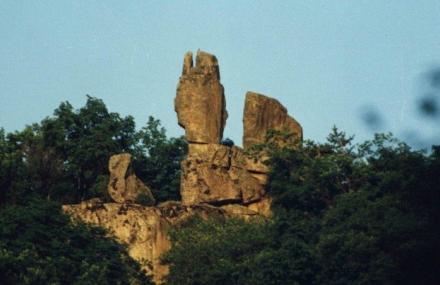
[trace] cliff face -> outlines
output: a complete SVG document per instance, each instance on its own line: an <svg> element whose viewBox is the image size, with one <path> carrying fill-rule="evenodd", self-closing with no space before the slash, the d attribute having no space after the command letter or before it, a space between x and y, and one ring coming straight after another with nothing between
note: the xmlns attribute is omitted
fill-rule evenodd
<svg viewBox="0 0 440 285"><path fill-rule="evenodd" d="M240 147L220 145L227 116L226 105L223 87L220 82L220 73L217 59L213 55L198 51L194 67L192 52L185 55L182 74L179 80L175 102L175 109L179 123L185 130L185 134L189 144L188 156L181 164L182 171L180 192L182 197L182 202L166 202L153 207L148 207L135 204L136 197L141 194L147 197L154 203L154 199L148 187L137 178L131 167L131 157L128 153L112 156L109 161L110 181L107 189L115 203L103 203L96 198L76 205L64 205L62 209L73 217L108 229L121 242L127 244L130 255L141 263L146 271L153 276L155 282L159 284L168 271L167 267L160 264L160 256L171 247L167 234L169 230L195 214L205 218L213 216L230 217L239 217L247 220L255 218L267 219L271 216L271 198L265 193L269 170L265 162L267 155L263 153L251 156ZM263 95L248 92L245 103L243 144L246 149L266 141L266 134L273 129L291 133L294 140L302 140L302 128L292 117L288 116L286 108L277 101Z"/></svg>

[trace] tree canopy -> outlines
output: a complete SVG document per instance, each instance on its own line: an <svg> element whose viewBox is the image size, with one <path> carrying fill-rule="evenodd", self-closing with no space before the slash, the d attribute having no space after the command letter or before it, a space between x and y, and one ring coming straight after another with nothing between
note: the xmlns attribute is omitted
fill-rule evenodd
<svg viewBox="0 0 440 285"><path fill-rule="evenodd" d="M179 198L180 161L186 154L186 141L181 138L167 138L165 130L160 125L160 121L150 117L145 127L138 131L136 130L133 116L122 117L117 113L109 112L103 101L87 95L86 105L75 111L70 103L64 101L54 112L54 116L45 118L41 123L28 126L23 130L5 134L4 130L0 130L0 170L1 200L16 203L27 197L36 196L65 203L76 203L96 196L108 201L107 187L108 179L108 160L111 155L126 152L131 153L134 157L137 175L151 187L158 202Z"/></svg>
<svg viewBox="0 0 440 285"><path fill-rule="evenodd" d="M21 131L7 133L0 127L0 279L2 284L152 284L149 278L141 271L138 263L128 256L127 249L118 243L103 229L88 226L77 222L73 223L68 217L61 212L60 204L77 203L90 198L98 197L105 201L110 199L107 193L108 175L108 161L111 155L124 152L130 152L134 158L137 175L151 187L158 202L179 198L180 160L186 155L186 142L181 138L167 138L165 131L160 125L160 121L150 117L145 127L137 131L132 116L122 117L117 113L109 112L103 101L87 95L86 105L76 110L69 102L62 102L52 116L26 127Z"/></svg>
<svg viewBox="0 0 440 285"><path fill-rule="evenodd" d="M17 206L8 206L0 208L0 279L3 284L152 284L148 277L140 270L140 266L129 256L125 247L109 237L104 230L79 223L72 223L69 217L60 212L60 207L56 203L43 200L32 200L25 205Z"/></svg>
<svg viewBox="0 0 440 285"><path fill-rule="evenodd" d="M440 264L440 231L437 225L440 214L440 195L439 182L440 148L435 146L430 154L415 151L389 134L377 134L373 140L354 146L351 138L334 128L324 144L308 141L293 147L278 148L271 144L260 146L270 153L271 178L268 191L274 200L272 221L265 224L249 224L245 222L197 221L185 228L175 231L172 236L173 247L163 261L171 265L168 284L438 284L440 277L438 271Z"/></svg>
<svg viewBox="0 0 440 285"><path fill-rule="evenodd" d="M268 153L271 172L267 191L273 199L273 218L266 222L246 222L239 220L193 219L171 232L172 249L163 257L163 262L171 266L167 284L439 284L440 252L440 175L440 146L433 146L430 152L415 151L389 134L377 134L372 140L359 144L353 144L353 138L334 127L325 143L306 141L279 147L273 142L286 140L286 133L270 132L267 143L255 147L256 152L263 150ZM159 120L149 117L145 126L137 130L133 119L109 111L102 100L88 96L85 106L75 110L68 102L61 103L52 116L10 134L0 128L0 280L5 284L149 284L149 280L140 270L139 265L128 256L127 251L102 229L71 222L60 210L60 203L76 203L94 196L108 202L108 158L115 153L128 152L133 155L135 172L152 190L157 201L179 200L180 162L187 154L187 144L183 138L168 138ZM232 146L232 140L225 140L223 144Z"/></svg>

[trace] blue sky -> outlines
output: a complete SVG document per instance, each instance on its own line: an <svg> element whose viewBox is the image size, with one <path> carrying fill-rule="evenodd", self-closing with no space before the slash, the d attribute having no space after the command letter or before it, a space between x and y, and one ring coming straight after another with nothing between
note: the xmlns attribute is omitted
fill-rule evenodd
<svg viewBox="0 0 440 285"><path fill-rule="evenodd" d="M0 1L0 125L8 131L20 129L51 114L61 101L69 101L77 108L83 106L87 94L103 99L110 110L125 115L134 115L138 128L145 124L149 115L159 118L171 136L183 135L174 112L173 101L184 54L188 50L195 51L199 48L216 55L219 61L229 115L225 135L241 145L243 104L246 91L255 91L278 99L303 126L306 138L323 141L333 124L350 134L356 134L358 141L370 138L374 130L368 127L362 119L366 112L373 111L381 114L383 124L375 131L391 131L402 137L413 131L419 131L421 136L429 137L438 127L415 116L416 98L422 91L421 74L440 63L440 1L245 1Z"/></svg>

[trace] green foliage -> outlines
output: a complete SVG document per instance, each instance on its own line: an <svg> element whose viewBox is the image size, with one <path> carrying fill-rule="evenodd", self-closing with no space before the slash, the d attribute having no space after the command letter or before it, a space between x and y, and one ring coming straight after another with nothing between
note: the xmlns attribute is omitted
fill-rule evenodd
<svg viewBox="0 0 440 285"><path fill-rule="evenodd" d="M35 200L24 206L8 206L0 210L0 278L3 284L152 284L140 270L139 265L129 257L125 248L114 240L108 237L104 230L79 223L72 224L67 216L61 213L58 205L42 200Z"/></svg>
<svg viewBox="0 0 440 285"><path fill-rule="evenodd" d="M261 252L271 241L267 225L255 223L247 223L241 220L230 219L226 221L218 219L211 219L206 221L196 218L186 223L180 230L176 230L171 233L173 244L173 249L164 256L164 263L171 263L170 273L167 279L167 284L177 284L181 285L190 284L265 284L258 280L259 272L255 271L256 265L262 260L265 253Z"/></svg>
<svg viewBox="0 0 440 285"><path fill-rule="evenodd" d="M136 142L136 136L134 120L131 116L122 118L116 113L109 113L106 107L102 100L88 96L86 105L75 112L68 102L62 104L55 110L53 118L48 118L42 121L41 126L41 132L44 149L53 149L58 160L62 162L62 168L63 180L69 182L73 190L72 197L65 197L76 201L90 198L97 194L89 191L97 182L97 176L108 174L107 167L109 157L113 154L130 151Z"/></svg>
<svg viewBox="0 0 440 285"><path fill-rule="evenodd" d="M131 116L123 117L116 113L109 112L102 100L87 95L87 103L77 111L67 102L63 102L54 112L54 116L44 119L41 123L27 126L23 131L5 134L4 130L0 128L0 203L24 203L28 197L35 196L64 203L74 203L94 197L99 197L105 201L110 199L107 192L108 172L108 160L111 155L124 152L133 153L135 160L135 166L138 176L149 185L158 201L179 199L180 162L186 154L187 150L186 142L181 138L167 138L164 129L160 127L160 122L150 117L146 127L136 132L134 120Z"/></svg>
<svg viewBox="0 0 440 285"><path fill-rule="evenodd" d="M68 102L62 103L54 112L54 117L44 119L40 124L36 124L26 127L23 131L11 133L5 136L3 132L0 139L4 151L0 158L1 171L7 174L0 177L2 185L2 193L5 200L22 203L29 195L36 195L51 200L66 202L76 202L96 196L105 197L102 185L98 185L102 180L101 176L108 174L107 165L109 156L113 154L131 150L136 142L135 137L134 121L132 117L121 118L118 114L109 112L101 100L88 96L85 106L75 112Z"/></svg>
<svg viewBox="0 0 440 285"><path fill-rule="evenodd" d="M139 177L148 185L154 187L153 191L159 201L178 198L180 171L180 161L186 153L186 143L183 139L167 138L164 129L160 127L160 122L150 117L147 127L136 132L133 117L122 117L116 113L109 112L102 100L87 96L87 103L77 111L67 102L61 103L52 116L45 119L40 123L28 126L22 130L7 134L0 127L0 276L1 284L151 284L139 267L127 254L126 249L108 237L102 229L88 227L82 224L71 224L54 203L76 203L96 196L105 201L111 200L107 191L108 179L108 160L112 154L127 152L133 154ZM148 197L139 196L137 202L146 205L153 205Z"/></svg>
<svg viewBox="0 0 440 285"><path fill-rule="evenodd" d="M250 155L268 154L271 171L268 192L273 198L274 219L266 223L248 223L238 220L192 220L171 234L173 246L163 260L171 267L168 284L439 284L440 252L440 174L440 146L434 146L429 154L415 151L389 134L378 134L372 140L356 146L352 144L353 138L333 127L326 143L297 142L290 133L277 131L269 132L266 142L249 150ZM108 159L112 154L126 152L133 154L135 172L151 188L157 201L179 200L180 163L187 153L187 142L182 138L168 138L159 120L150 117L145 127L136 132L133 118L109 112L101 100L88 96L85 106L75 111L68 102L60 104L52 116L11 134L0 128L0 280L5 284L149 284L139 270L139 266L130 259L123 247L107 237L103 230L69 222L52 201L71 204L94 196L107 201ZM140 195L136 202L146 205L153 203L147 197Z"/></svg>
<svg viewBox="0 0 440 285"><path fill-rule="evenodd" d="M334 128L324 144L307 141L302 144L278 146L271 142L279 141L275 136L265 144L256 147L255 152L264 151L270 155L271 177L268 191L274 200L274 218L269 226L250 226L245 223L228 224L213 221L199 222L173 235L173 247L164 260L171 265L170 284L439 284L440 250L440 231L437 224L440 213L440 147L434 145L432 153L428 155L415 151L389 134L377 134L373 140L358 146L352 145L352 138ZM258 243L263 235L265 242Z"/></svg>
<svg viewBox="0 0 440 285"><path fill-rule="evenodd" d="M167 138L165 129L160 126L160 121L150 116L147 124L138 134L142 143L138 148L134 166L138 176L152 188L153 195L158 202L173 200L180 200L180 163L187 154L187 142L182 138Z"/></svg>
<svg viewBox="0 0 440 285"><path fill-rule="evenodd" d="M435 227L440 201L439 196L438 179L433 173L438 162L434 152L430 157L411 150L409 146L396 140L389 134L379 135L355 149L345 134L334 129L325 144L319 145L309 142L296 149L277 149L272 152L272 167L273 171L269 190L274 198L278 221L281 226L282 242L302 240L314 255L315 264L308 265L318 269L315 282L329 284L412 284L416 283L437 284L439 277L436 269L439 265L438 252L440 248L438 243L439 231Z"/></svg>

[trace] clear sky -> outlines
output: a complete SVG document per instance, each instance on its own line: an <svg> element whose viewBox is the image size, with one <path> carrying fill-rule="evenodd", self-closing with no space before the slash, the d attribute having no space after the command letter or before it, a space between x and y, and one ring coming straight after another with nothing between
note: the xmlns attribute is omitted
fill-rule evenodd
<svg viewBox="0 0 440 285"><path fill-rule="evenodd" d="M381 0L371 1L128 1L38 1L0 0L0 125L8 131L20 129L51 114L61 101L70 101L77 109L85 104L87 94L103 99L110 111L134 116L138 127L145 125L149 114L160 119L171 136L184 134L177 123L173 102L184 53L189 50L195 51L199 48L216 55L219 61L229 115L225 135L241 145L243 104L246 91L255 91L278 99L303 126L305 137L323 141L333 124L350 134L356 134L358 140L370 138L373 130L361 119L372 112L380 113L382 124L376 130L393 132L402 137L414 131L421 131L426 137L438 127L420 120L414 115L416 96L423 91L420 82L421 74L436 65L440 65L440 1Z"/></svg>

